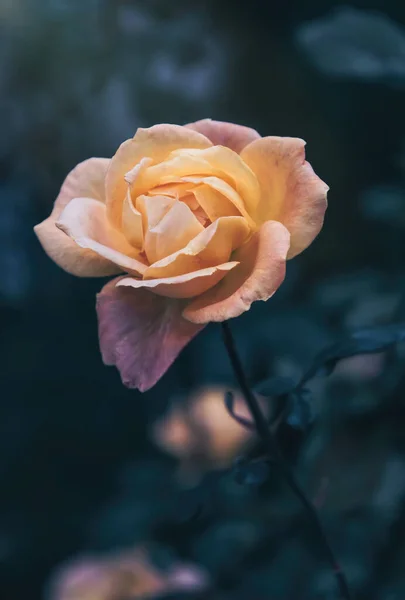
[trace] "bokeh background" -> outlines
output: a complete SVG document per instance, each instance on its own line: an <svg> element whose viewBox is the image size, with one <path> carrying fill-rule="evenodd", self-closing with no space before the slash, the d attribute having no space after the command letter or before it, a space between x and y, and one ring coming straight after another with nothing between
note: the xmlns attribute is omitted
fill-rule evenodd
<svg viewBox="0 0 405 600"><path fill-rule="evenodd" d="M235 386L217 326L209 326L188 348L156 387L144 395L123 388L116 370L102 366L97 343L95 295L104 282L77 280L57 268L44 254L31 228L48 215L64 176L76 163L91 156L109 156L138 128L161 122L184 123L208 117L250 125L262 134L304 137L310 162L331 188L325 228L310 249L288 265L287 279L275 297L232 323L238 344L253 384L271 376L298 377L319 350L334 342L345 330L405 321L405 4L399 0L352 1L345 5L331 0L199 0L0 0L0 599L5 600L133 600L137 598L209 598L215 600L304 600L337 598L335 582L306 517L275 468L264 477L235 477L234 458L256 449L250 433L231 420L223 406L223 393ZM332 377L313 382L310 403L315 419L307 431L299 429L293 419L277 428L279 442L320 514L358 600L402 600L405 596L405 434L403 347L393 355L357 356L341 362Z"/></svg>

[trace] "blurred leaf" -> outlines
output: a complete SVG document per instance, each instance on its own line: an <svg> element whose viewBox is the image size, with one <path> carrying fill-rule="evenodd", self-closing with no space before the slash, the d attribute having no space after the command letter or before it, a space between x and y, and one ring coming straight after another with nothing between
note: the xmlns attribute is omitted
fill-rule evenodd
<svg viewBox="0 0 405 600"><path fill-rule="evenodd" d="M304 388L293 392L288 397L288 415L286 420L289 425L294 428L304 430L313 422L314 416L310 401L310 391Z"/></svg>
<svg viewBox="0 0 405 600"><path fill-rule="evenodd" d="M242 485L260 485L268 478L270 470L267 462L263 460L253 461L247 461L244 457L240 457L235 460L234 468L235 480Z"/></svg>
<svg viewBox="0 0 405 600"><path fill-rule="evenodd" d="M283 396L290 393L294 389L296 384L292 378L286 377L276 376L259 383L255 388L256 392L266 397L272 397Z"/></svg>
<svg viewBox="0 0 405 600"><path fill-rule="evenodd" d="M405 32L403 28L384 14L347 7L341 7L324 17L301 25L296 32L296 39L301 48L305 51L309 59L319 71L330 76L396 84L405 82Z"/></svg>
<svg viewBox="0 0 405 600"><path fill-rule="evenodd" d="M374 186L363 191L359 199L359 204L365 215L367 217L381 223L386 223L401 228L405 225L405 215L403 209L405 198L405 190L402 185L386 184Z"/></svg>
<svg viewBox="0 0 405 600"><path fill-rule="evenodd" d="M339 360L361 354L368 354L377 353L388 349L398 343L405 340L405 322L395 324L364 329L359 330L347 335L339 341L319 353L315 358L312 366L306 373L300 382L299 387L303 386L306 382L317 376L326 376L331 374Z"/></svg>

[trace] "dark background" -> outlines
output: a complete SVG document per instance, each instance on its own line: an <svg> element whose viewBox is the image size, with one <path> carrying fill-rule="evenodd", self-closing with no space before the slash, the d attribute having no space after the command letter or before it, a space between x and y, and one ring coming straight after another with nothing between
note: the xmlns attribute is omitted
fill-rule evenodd
<svg viewBox="0 0 405 600"><path fill-rule="evenodd" d="M239 485L228 467L239 448L225 453L198 445L198 433L230 417L193 414L196 390L220 386L215 402L233 381L216 325L207 327L154 389L144 395L123 388L116 370L102 366L97 340L95 298L104 281L76 279L61 271L44 254L31 229L48 215L64 176L80 161L91 156L108 156L139 127L164 122L180 124L207 117L250 125L262 134L304 137L310 162L331 188L325 226L315 244L288 265L287 279L274 298L235 321L233 328L253 382L274 375L297 377L320 349L334 341L344 330L405 320L405 4L399 0L339 3L323 0L270 1L204 0L0 0L0 596L1 600L129 600L140 596L121 581L108 591L84 577L83 590L55 592L55 568L85 554L106 562L105 553L147 546L154 567L163 572L178 560L203 568L209 588L207 599L337 599L334 579L303 512L274 470L260 486ZM311 404L317 419L306 433L287 425L280 427L279 440L311 498L319 499L322 522L360 600L400 600L405 597L405 435L403 348L393 358L380 355L346 360L331 378L314 383ZM170 447L161 443L153 424L175 404L181 406L190 437Z"/></svg>

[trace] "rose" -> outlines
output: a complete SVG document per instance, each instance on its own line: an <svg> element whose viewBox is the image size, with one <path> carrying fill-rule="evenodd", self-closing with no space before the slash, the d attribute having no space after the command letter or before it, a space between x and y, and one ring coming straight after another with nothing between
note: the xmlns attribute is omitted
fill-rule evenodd
<svg viewBox="0 0 405 600"><path fill-rule="evenodd" d="M254 300L268 300L284 280L286 260L300 253L311 243L322 227L328 187L318 178L305 160L304 141L296 138L261 137L254 129L207 119L184 126L164 124L138 130L134 138L123 143L112 159L93 158L81 163L67 176L50 216L34 229L47 254L66 271L79 276L105 276L123 272L127 274L107 284L98 297L99 338L104 362L117 366L126 385L144 390L154 385L193 336L208 322L233 318L248 310Z"/></svg>

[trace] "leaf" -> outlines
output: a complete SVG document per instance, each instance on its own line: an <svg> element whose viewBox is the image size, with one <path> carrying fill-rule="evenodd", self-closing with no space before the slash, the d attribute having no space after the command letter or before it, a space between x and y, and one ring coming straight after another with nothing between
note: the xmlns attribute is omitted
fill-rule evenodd
<svg viewBox="0 0 405 600"><path fill-rule="evenodd" d="M235 480L242 485L261 485L268 478L270 471L268 463L262 460L256 461L247 461L245 458L241 457L235 460L234 468Z"/></svg>
<svg viewBox="0 0 405 600"><path fill-rule="evenodd" d="M235 420L241 425L246 428L250 430L255 430L255 426L253 422L247 419L236 414L234 410L234 394L228 390L225 395L224 402L225 400L225 405L230 416Z"/></svg>
<svg viewBox="0 0 405 600"><path fill-rule="evenodd" d="M289 394L295 388L296 384L292 378L286 377L277 376L267 379L260 383L255 387L255 391L260 394L268 398L282 396Z"/></svg>
<svg viewBox="0 0 405 600"><path fill-rule="evenodd" d="M383 82L396 86L405 82L405 31L403 27L382 13L366 10L361 10L349 7L342 7L334 10L324 17L303 24L296 30L296 40L314 66L325 75L338 78L346 78L362 81Z"/></svg>
<svg viewBox="0 0 405 600"><path fill-rule="evenodd" d="M293 428L304 430L314 421L314 415L309 399L310 399L310 391L304 388L302 388L289 394L288 399L288 415L286 421Z"/></svg>
<svg viewBox="0 0 405 600"><path fill-rule="evenodd" d="M337 342L324 350L317 355L312 365L305 374L297 387L301 387L307 382L317 376L326 376L331 374L339 360L361 354L370 354L385 351L400 342L405 341L405 323L399 323L390 325L363 329L353 332L347 335Z"/></svg>

